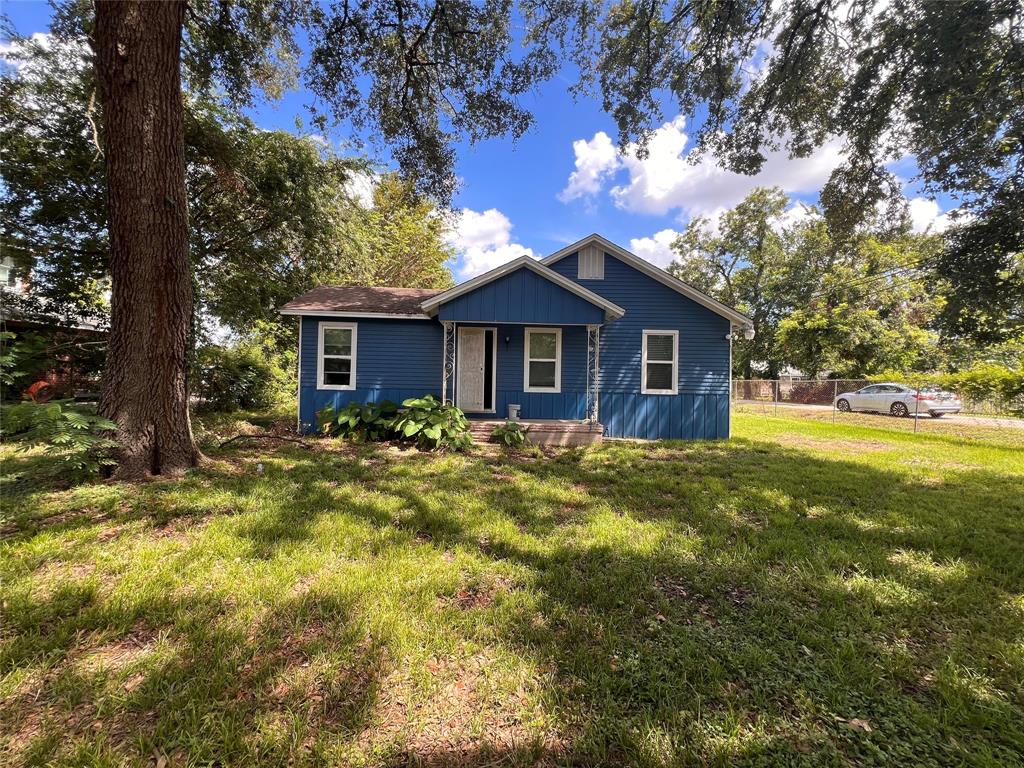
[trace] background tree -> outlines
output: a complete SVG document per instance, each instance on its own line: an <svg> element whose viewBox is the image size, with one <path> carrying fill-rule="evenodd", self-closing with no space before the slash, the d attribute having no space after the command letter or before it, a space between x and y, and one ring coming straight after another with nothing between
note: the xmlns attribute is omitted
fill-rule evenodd
<svg viewBox="0 0 1024 768"><path fill-rule="evenodd" d="M751 316L757 334L752 341L734 341L734 369L738 376L777 378L783 366L794 365L807 375L861 376L884 370L927 370L939 364L938 333L931 327L944 300L934 290L933 269L943 245L942 237L909 234L909 222L875 221L872 227L853 236L834 237L826 218L815 208L793 209L782 190L756 188L738 206L721 214L714 223L696 218L672 246L679 255L668 271Z"/></svg>
<svg viewBox="0 0 1024 768"><path fill-rule="evenodd" d="M796 157L807 157L829 140L840 136L845 158L822 192L821 200L834 232L851 232L885 200L900 205L900 185L886 164L906 156L915 157L926 192L951 195L973 218L968 232L952 239L950 252L936 263L941 275L947 278L951 304L943 318L950 330L976 335L986 343L1018 333L1022 327L1020 295L1024 292L1020 263L1024 242L1019 222L1024 203L1024 7L1019 0L912 0L889 4L865 0L805 0L695 3L688 0L654 0L640 4L625 0L612 5L602 30L598 66L587 68L616 120L622 146L634 137L647 135L662 120L667 87L682 115L707 114L707 119L691 128L698 147L711 151L731 170L751 174L762 167L769 152L784 148Z"/></svg>
<svg viewBox="0 0 1024 768"><path fill-rule="evenodd" d="M271 351L294 348L295 323L282 323L275 310L285 301L319 283L448 287L452 277L446 265L455 255L446 241L451 218L394 174L379 174L363 159L339 156L326 142L281 131L261 131L251 121L207 97L188 92L185 98L184 129L190 223L190 246L195 273L197 326L210 319L240 335L267 335ZM25 307L69 321L86 316L105 323L110 309L104 294L109 286L105 169L98 143L104 127L95 107L96 88L91 51L82 40L57 40L43 46L32 40L21 41L10 56L13 63L0 77L0 144L5 148L0 193L2 247L32 279ZM374 180L368 203L353 192L356 184Z"/></svg>
<svg viewBox="0 0 1024 768"><path fill-rule="evenodd" d="M775 332L779 321L789 307L795 287L793 283L803 273L784 246L782 218L790 201L781 189L756 188L740 204L719 216L713 228L705 217L693 220L672 246L681 256L669 266L668 271L688 283L749 315L755 331L754 340L736 340L734 347L734 367L746 378L752 378L755 365L769 378L776 378L783 363L777 344Z"/></svg>
<svg viewBox="0 0 1024 768"><path fill-rule="evenodd" d="M851 242L843 242L827 269L815 274L813 286L780 322L776 334L778 346L784 351L785 359L808 376L815 377L824 373L837 378L856 378L885 371L924 371L937 369L942 359L934 323L943 299L929 292L928 283L935 261L942 248L942 238L908 234L886 238L864 233Z"/></svg>

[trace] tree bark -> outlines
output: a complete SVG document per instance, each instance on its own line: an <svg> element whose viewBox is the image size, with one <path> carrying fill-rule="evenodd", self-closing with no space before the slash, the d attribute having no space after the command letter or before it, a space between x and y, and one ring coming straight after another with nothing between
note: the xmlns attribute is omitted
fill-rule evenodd
<svg viewBox="0 0 1024 768"><path fill-rule="evenodd" d="M179 475L201 458L193 439L188 408L187 373L188 338L193 299L187 207L180 60L185 1L97 0L95 33L97 70L105 122L104 142L107 171L112 280L111 327L100 405L101 413L115 422L120 461L114 477L135 480L152 474Z"/></svg>

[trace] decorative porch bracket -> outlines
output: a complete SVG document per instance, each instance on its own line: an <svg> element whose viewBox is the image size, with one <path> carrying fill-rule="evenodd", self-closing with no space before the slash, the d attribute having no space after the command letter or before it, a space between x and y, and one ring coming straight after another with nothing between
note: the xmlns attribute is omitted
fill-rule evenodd
<svg viewBox="0 0 1024 768"><path fill-rule="evenodd" d="M586 421L595 424L599 422L599 388L600 365L599 357L600 345L600 325L587 325L587 376L586 399Z"/></svg>
<svg viewBox="0 0 1024 768"><path fill-rule="evenodd" d="M442 321L443 329L443 362L441 395L443 404L454 404L455 370L456 343L455 330L455 323L451 321Z"/></svg>

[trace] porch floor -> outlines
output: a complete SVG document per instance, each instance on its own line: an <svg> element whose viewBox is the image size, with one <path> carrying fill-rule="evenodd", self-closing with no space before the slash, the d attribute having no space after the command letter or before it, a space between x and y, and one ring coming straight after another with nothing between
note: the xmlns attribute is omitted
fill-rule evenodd
<svg viewBox="0 0 1024 768"><path fill-rule="evenodd" d="M541 445L579 446L600 443L603 437L603 425L575 420L551 419L521 419L520 423L529 427L528 437L531 443ZM489 442L493 429L506 423L506 419L476 418L470 415L470 432L475 442Z"/></svg>

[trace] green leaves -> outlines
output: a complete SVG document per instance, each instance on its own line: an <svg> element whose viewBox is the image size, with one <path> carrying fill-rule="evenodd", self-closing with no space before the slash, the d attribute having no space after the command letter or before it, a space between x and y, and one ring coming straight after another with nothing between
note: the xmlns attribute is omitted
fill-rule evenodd
<svg viewBox="0 0 1024 768"><path fill-rule="evenodd" d="M463 412L454 406L443 404L430 394L423 397L406 399L402 405L406 410L402 411L396 420L396 428L406 439L413 439L421 448L459 450L468 446L470 439L468 432L468 422Z"/></svg>
<svg viewBox="0 0 1024 768"><path fill-rule="evenodd" d="M47 453L57 456L74 469L95 471L101 466L111 466L116 463L110 454L117 444L106 435L117 429L115 423L96 414L93 409L74 405L70 399L42 404L26 401L5 408L3 412L3 427L0 436L18 443L21 450L43 444Z"/></svg>
<svg viewBox="0 0 1024 768"><path fill-rule="evenodd" d="M499 443L508 448L519 448L526 444L529 440L528 436L529 426L518 422L509 421L504 424L496 427L492 430L491 439Z"/></svg>
<svg viewBox="0 0 1024 768"><path fill-rule="evenodd" d="M373 441L395 439L411 441L426 449L460 449L469 445L468 423L463 412L454 406L443 404L431 395L406 399L402 405L405 410L400 410L396 404L386 400L376 404L351 403L336 413L330 406L317 413L320 433L334 436Z"/></svg>

